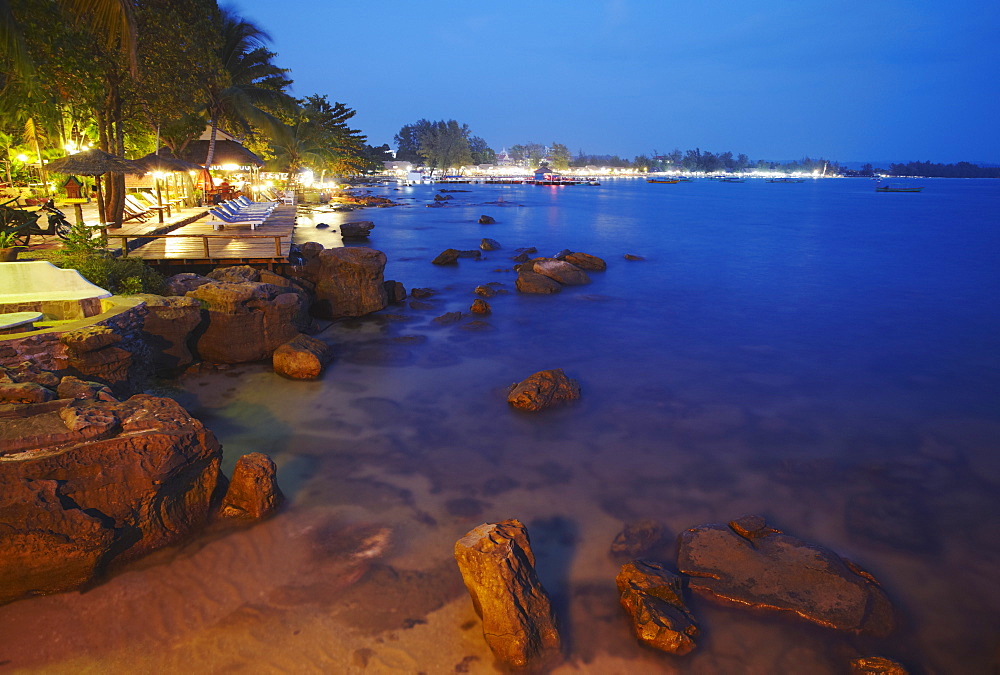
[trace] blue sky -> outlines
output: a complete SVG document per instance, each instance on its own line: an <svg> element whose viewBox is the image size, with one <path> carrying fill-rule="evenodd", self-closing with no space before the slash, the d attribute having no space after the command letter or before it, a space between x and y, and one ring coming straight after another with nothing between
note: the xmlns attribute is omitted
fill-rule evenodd
<svg viewBox="0 0 1000 675"><path fill-rule="evenodd" d="M566 144L575 153L633 155L699 147L705 150L743 152L755 159L795 159L806 155L844 161L1000 161L1000 0L979 0L850 2L799 0L676 2L668 0L505 0L501 3L447 0L352 2L236 0L232 6L270 32L278 65L291 69L296 97L322 93L357 110L356 123L374 145L389 142L402 125L421 119L457 119L496 148L529 142Z"/></svg>

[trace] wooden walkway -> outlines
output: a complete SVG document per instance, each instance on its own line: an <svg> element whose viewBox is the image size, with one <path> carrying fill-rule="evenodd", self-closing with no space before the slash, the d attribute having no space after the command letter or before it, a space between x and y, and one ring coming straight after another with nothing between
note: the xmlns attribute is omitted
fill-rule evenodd
<svg viewBox="0 0 1000 675"><path fill-rule="evenodd" d="M130 234L115 230L108 231L109 243L127 249L128 255L142 258L152 264L188 265L221 264L264 264L287 263L294 229L296 207L292 205L279 205L263 223L255 229L245 226L226 225L223 230L215 230L210 216L180 227L167 234Z"/></svg>

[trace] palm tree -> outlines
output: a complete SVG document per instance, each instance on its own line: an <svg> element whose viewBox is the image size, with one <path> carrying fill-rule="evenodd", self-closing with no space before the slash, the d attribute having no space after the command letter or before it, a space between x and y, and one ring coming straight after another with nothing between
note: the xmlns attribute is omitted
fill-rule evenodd
<svg viewBox="0 0 1000 675"><path fill-rule="evenodd" d="M269 163L278 172L284 172L288 174L286 186L292 184L294 175L304 168L320 169L333 160L329 135L325 130L308 116L308 109L300 108L296 113L296 119L290 124L279 123L271 127L271 149L275 156Z"/></svg>
<svg viewBox="0 0 1000 675"><path fill-rule="evenodd" d="M214 158L217 130L221 122L233 129L248 133L252 123L268 127L270 117L258 107L263 104L282 105L292 100L281 90L290 83L284 76L288 71L274 65L270 60L276 55L264 47L270 36L255 24L236 15L232 9L222 9L221 45L218 54L224 73L221 81L211 80L206 83L206 110L211 128L210 142L204 167L209 168Z"/></svg>
<svg viewBox="0 0 1000 675"><path fill-rule="evenodd" d="M117 40L123 54L128 57L132 74L137 74L136 39L136 23L130 0L57 0L60 6L77 21L85 21L96 35L104 35L107 46L112 48ZM23 33L12 11L8 0L0 0L0 54L8 59L14 72L23 76L31 76L34 71L34 65L27 48Z"/></svg>

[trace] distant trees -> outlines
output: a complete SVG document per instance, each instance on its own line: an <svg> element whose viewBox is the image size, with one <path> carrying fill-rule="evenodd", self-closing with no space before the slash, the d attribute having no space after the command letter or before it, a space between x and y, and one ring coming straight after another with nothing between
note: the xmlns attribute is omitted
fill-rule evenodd
<svg viewBox="0 0 1000 675"><path fill-rule="evenodd" d="M959 162L955 164L939 164L928 162L917 162L890 164L889 173L895 176L953 177L958 178L1000 178L1000 167L984 167L967 162Z"/></svg>
<svg viewBox="0 0 1000 675"><path fill-rule="evenodd" d="M394 137L397 147L396 160L420 162L433 169L448 169L474 164L492 163L495 159L495 153L481 137L471 136L469 126L453 120L430 121L422 119L412 124L404 125Z"/></svg>

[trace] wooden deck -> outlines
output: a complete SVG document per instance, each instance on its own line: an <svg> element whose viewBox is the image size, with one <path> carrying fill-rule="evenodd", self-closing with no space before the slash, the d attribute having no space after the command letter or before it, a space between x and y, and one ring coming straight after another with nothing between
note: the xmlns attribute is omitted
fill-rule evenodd
<svg viewBox="0 0 1000 675"><path fill-rule="evenodd" d="M287 263L290 250L295 222L295 205L279 205L263 223L255 229L245 226L226 225L223 230L215 230L209 216L178 228L167 234L129 234L114 230L108 232L111 245L117 244L129 251L128 255L142 258L152 264L188 265L221 264L264 264Z"/></svg>

